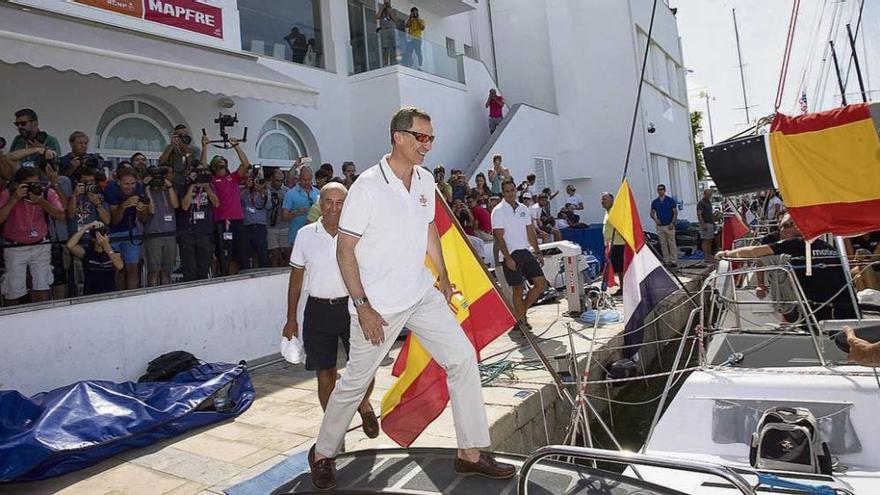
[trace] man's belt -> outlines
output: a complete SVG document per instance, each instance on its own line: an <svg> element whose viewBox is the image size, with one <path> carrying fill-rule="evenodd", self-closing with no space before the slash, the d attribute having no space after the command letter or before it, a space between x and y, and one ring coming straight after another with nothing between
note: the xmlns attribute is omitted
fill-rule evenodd
<svg viewBox="0 0 880 495"><path fill-rule="evenodd" d="M319 304L331 305L344 304L348 304L348 296L339 297L330 299L320 298L309 296L308 298L308 302L313 302Z"/></svg>

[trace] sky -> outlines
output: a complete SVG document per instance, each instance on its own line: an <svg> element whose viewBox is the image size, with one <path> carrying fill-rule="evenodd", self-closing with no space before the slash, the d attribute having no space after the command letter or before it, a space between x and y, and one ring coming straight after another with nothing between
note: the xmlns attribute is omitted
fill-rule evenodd
<svg viewBox="0 0 880 495"><path fill-rule="evenodd" d="M708 94L714 141L719 142L747 128L731 10L735 7L744 67L746 92L751 122L773 112L792 4L792 0L669 0L670 6L677 8L677 22L683 50L684 64L689 71L687 78L690 109L704 112L704 142L708 145L710 141L706 99L700 96L701 92ZM848 21L855 28L861 0L801 0L790 62L780 111L789 114L800 114L798 101L803 87L806 91L809 112L840 106L840 95L827 42L832 26L839 26L833 37L843 71L850 55L845 26ZM880 102L880 0L865 0L857 49L867 88L876 91L869 96ZM847 87L848 103L861 102L856 75L852 67ZM823 69L823 55L827 58Z"/></svg>

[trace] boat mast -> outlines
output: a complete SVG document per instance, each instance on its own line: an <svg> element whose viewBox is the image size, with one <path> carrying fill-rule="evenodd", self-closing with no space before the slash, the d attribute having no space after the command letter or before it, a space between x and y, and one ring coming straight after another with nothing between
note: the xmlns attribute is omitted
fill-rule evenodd
<svg viewBox="0 0 880 495"><path fill-rule="evenodd" d="M732 10L736 44L738 59L738 66L740 74L744 107L746 119L746 124L751 123L749 112L749 107L746 90L744 76L743 64L742 59L740 41L736 16L735 11L735 7Z"/></svg>

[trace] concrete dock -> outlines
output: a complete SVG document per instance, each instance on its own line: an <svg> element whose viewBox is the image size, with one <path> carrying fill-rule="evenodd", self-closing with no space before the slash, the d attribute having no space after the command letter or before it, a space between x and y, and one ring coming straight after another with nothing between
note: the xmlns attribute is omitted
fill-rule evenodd
<svg viewBox="0 0 880 495"><path fill-rule="evenodd" d="M0 486L0 495L61 493L69 495L122 494L217 495L229 487L260 474L286 458L308 449L314 441L323 415L316 392L317 384L314 374L299 366L280 362L256 369L251 375L256 389L256 400L250 409L233 420L199 429L145 448L128 451L88 468L45 481ZM550 374L542 368L517 366L511 373L503 374L483 388L494 450L526 454L539 446L562 441L569 419L570 407L557 393ZM529 319L542 350L553 362L558 355L561 368L568 366L565 357L571 353L567 324L578 334L574 338L574 349L582 370L593 342L593 327L565 315L568 309L563 298L557 303L529 309ZM665 301L658 313L677 308L645 330L645 341L671 339L684 326L693 305L687 303L685 294L676 294ZM485 362L496 362L501 359L538 364L534 352L520 333L516 330L496 340L481 353ZM601 379L605 375L598 363L607 364L620 357L623 323L600 326L596 334L592 378ZM450 407L419 437L413 446L455 447L455 438L451 412ZM368 439L358 427L346 436L346 450L397 446L382 433L377 439ZM381 397L396 379L390 375L393 359L387 359L380 368L371 400L378 414ZM680 278L695 289L707 268L698 265L681 269ZM648 343L640 351L640 366L649 370L663 346ZM602 385L591 392L597 395L614 394ZM598 408L604 408L605 401L593 401ZM398 343L390 356L395 358L400 347ZM617 310L623 311L622 302L617 298ZM360 423L356 414L352 427Z"/></svg>

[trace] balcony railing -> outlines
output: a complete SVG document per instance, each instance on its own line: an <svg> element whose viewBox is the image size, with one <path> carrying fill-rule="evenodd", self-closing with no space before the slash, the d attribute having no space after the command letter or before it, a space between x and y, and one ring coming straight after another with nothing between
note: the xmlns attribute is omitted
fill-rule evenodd
<svg viewBox="0 0 880 495"><path fill-rule="evenodd" d="M423 72L461 83L465 83L463 59L461 55L450 54L446 47L421 39L410 37L404 31L394 30L392 37L381 32L371 32L364 37L352 39L349 54L349 75L359 74L391 65L402 65Z"/></svg>

